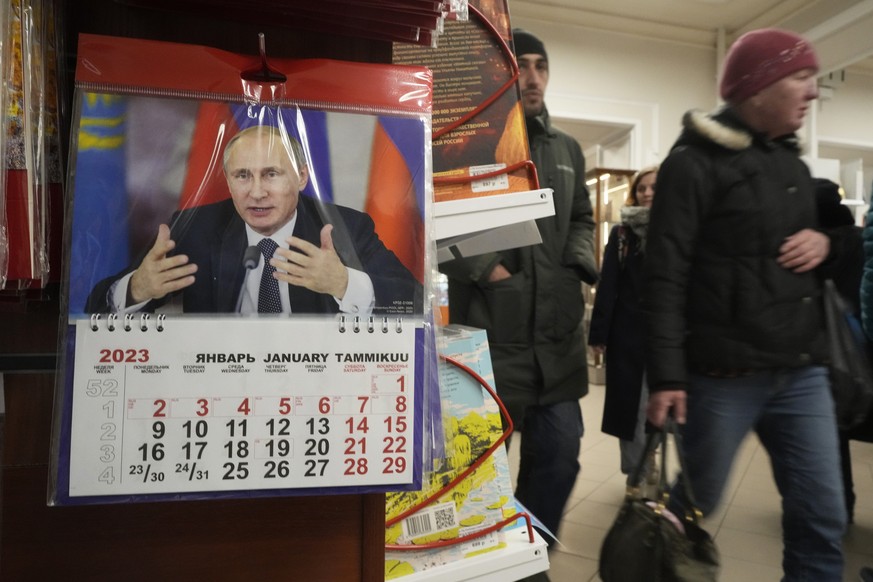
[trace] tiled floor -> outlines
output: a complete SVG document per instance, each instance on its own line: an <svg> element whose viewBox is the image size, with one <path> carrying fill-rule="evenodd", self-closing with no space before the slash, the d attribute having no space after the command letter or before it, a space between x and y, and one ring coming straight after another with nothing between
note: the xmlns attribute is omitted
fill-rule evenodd
<svg viewBox="0 0 873 582"><path fill-rule="evenodd" d="M586 430L582 443L581 471L558 537L562 545L549 554L551 566L548 574L551 582L598 582L597 559L601 542L613 520L624 495L626 477L620 473L618 440L599 431L605 386L591 384L589 394L581 401ZM737 457L722 508L705 521L705 527L714 537L722 557L721 582L778 582L781 576L781 551L780 501L773 482L766 453L753 435L748 438ZM873 565L873 444L852 442L852 453L857 500L854 523L845 537L846 568L843 581L858 581L857 572L862 565ZM513 439L510 462L517 467L517 439Z"/></svg>

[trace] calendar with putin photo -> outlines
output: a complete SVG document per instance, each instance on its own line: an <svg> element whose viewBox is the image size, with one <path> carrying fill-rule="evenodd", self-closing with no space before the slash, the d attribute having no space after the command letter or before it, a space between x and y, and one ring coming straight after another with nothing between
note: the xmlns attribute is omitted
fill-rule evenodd
<svg viewBox="0 0 873 582"><path fill-rule="evenodd" d="M220 497L341 493L413 489L420 486L428 388L436 366L429 285L432 253L427 235L431 189L430 134L431 82L427 68L320 60L260 59L199 46L82 34L79 45L68 186L62 333L54 423L51 504L115 503ZM149 62L173 63L157 71Z"/></svg>

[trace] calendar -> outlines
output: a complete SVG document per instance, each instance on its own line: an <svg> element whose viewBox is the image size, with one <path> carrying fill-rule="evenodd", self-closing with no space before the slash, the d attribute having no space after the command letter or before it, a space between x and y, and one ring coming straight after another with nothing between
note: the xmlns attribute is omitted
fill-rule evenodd
<svg viewBox="0 0 873 582"><path fill-rule="evenodd" d="M426 234L432 185L429 146L431 80L422 67L285 59L270 60L281 76L265 77L251 57L198 46L95 35L80 35L73 114L63 316L53 432L50 504L115 503L173 499L378 492L420 488L428 423L423 422L437 364L429 294L429 257L435 251ZM154 76L152 62L168 63Z"/></svg>
<svg viewBox="0 0 873 582"><path fill-rule="evenodd" d="M76 321L69 445L69 498L190 493L199 496L213 492L333 488L358 491L394 490L420 486L420 403L415 329L399 320L366 321L364 325L326 320L211 318L150 322L141 316L114 324L96 318Z"/></svg>

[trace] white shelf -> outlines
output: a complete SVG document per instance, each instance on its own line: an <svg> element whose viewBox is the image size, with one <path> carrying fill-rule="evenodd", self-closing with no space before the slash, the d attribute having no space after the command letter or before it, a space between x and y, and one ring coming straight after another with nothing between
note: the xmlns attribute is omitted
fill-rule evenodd
<svg viewBox="0 0 873 582"><path fill-rule="evenodd" d="M552 189L540 189L527 191L442 202L434 204L434 238L437 244L439 262L457 258L539 243L541 239L535 220L543 217L555 215Z"/></svg>
<svg viewBox="0 0 873 582"><path fill-rule="evenodd" d="M434 203L434 238L438 240L538 218L555 214L551 188L528 191L493 195Z"/></svg>
<svg viewBox="0 0 873 582"><path fill-rule="evenodd" d="M526 527L521 527L505 532L507 547L455 562L398 578L396 582L511 582L549 569L547 545L543 538L534 530L534 542L530 543Z"/></svg>
<svg viewBox="0 0 873 582"><path fill-rule="evenodd" d="M487 230L437 241L437 260L440 264L445 261L513 248L541 243L542 239L534 219L528 221L497 227Z"/></svg>

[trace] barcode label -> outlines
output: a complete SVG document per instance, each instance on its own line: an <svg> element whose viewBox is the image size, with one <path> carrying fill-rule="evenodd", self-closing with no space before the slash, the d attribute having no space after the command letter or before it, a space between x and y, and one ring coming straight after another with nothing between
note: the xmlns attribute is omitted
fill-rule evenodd
<svg viewBox="0 0 873 582"><path fill-rule="evenodd" d="M421 515L414 515L408 518L403 522L404 526L404 533L409 536L418 536L430 533L433 529L430 513L426 513Z"/></svg>
<svg viewBox="0 0 873 582"><path fill-rule="evenodd" d="M425 508L413 515L403 520L402 525L403 535L408 538L426 535L448 530L459 527L458 523L457 514L454 502L449 501Z"/></svg>
<svg viewBox="0 0 873 582"><path fill-rule="evenodd" d="M462 553L465 555L472 552L488 549L495 547L499 544L500 540L497 532L492 532L479 538L476 538L462 545ZM469 535L474 532L468 531L462 533L462 535Z"/></svg>
<svg viewBox="0 0 873 582"><path fill-rule="evenodd" d="M509 181L506 174L503 174L480 180L474 180L471 184L471 188L473 192L484 192L496 190L509 189ZM475 176L488 173L506 168L506 164L491 164L493 165L472 166L469 168L470 176Z"/></svg>

